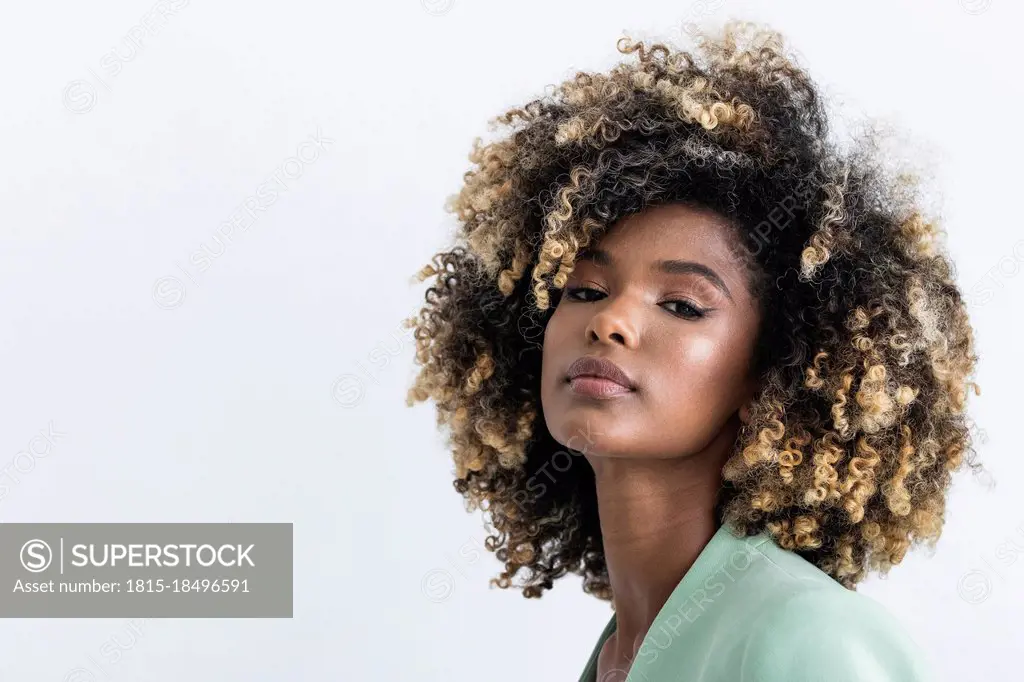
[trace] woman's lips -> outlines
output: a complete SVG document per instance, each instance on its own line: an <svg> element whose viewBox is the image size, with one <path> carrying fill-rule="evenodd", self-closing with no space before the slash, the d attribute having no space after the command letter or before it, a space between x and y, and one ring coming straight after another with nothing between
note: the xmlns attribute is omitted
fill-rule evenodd
<svg viewBox="0 0 1024 682"><path fill-rule="evenodd" d="M630 393L632 389L606 378L585 375L581 375L569 380L570 389L576 394L587 397L598 398L611 398Z"/></svg>
<svg viewBox="0 0 1024 682"><path fill-rule="evenodd" d="M594 355L584 355L572 363L567 371L567 378L572 392L581 396L602 399L614 398L634 392L635 384L628 374L610 359Z"/></svg>

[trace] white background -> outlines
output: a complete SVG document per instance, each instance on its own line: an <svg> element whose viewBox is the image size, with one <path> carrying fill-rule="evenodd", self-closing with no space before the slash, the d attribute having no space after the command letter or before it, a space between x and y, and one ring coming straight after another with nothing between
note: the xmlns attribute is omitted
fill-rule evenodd
<svg viewBox="0 0 1024 682"><path fill-rule="evenodd" d="M539 601L486 586L500 564L480 547L485 536L479 514L465 514L430 404L405 408L404 393L413 376L412 347L399 322L416 309L424 288L409 277L446 245L454 224L442 204L458 187L474 135L488 135L485 121L582 69L605 70L619 58L614 42L624 34L682 40L682 22L748 17L784 31L850 121L869 115L907 130L913 155L933 172L961 286L970 291L989 274L992 293L972 301L983 393L970 407L986 440L980 451L997 487L962 474L954 487L945 533L934 556L912 555L885 580L872 579L861 590L884 603L933 657L945 680L1019 680L1024 611L1024 475L1018 438L1022 277L1021 171L1021 8L1009 0L861 0L849 3L718 0L687 2L416 0L376 2L192 0L146 35L137 28L154 5L148 0L77 3L36 1L5 4L0 39L3 61L0 145L6 165L0 172L0 466L17 477L0 503L1 521L294 521L294 619L273 620L146 620L136 635L127 619L0 620L0 679L22 682L344 680L575 680L610 614L608 605L582 594L578 577L567 577ZM222 224L317 131L333 141L203 273L189 260ZM11 462L49 424L62 434L44 458ZM143 45L116 72L103 57L115 49L128 56L131 34ZM437 600L438 578L449 580L447 599Z"/></svg>

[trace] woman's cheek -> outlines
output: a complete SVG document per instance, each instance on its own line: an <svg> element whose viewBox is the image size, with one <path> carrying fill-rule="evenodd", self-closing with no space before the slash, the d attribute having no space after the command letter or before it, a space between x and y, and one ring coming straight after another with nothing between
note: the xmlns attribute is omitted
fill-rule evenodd
<svg viewBox="0 0 1024 682"><path fill-rule="evenodd" d="M685 348L685 357L688 364L693 365L699 364L703 365L713 360L721 345L718 340L705 336L696 336L688 339Z"/></svg>

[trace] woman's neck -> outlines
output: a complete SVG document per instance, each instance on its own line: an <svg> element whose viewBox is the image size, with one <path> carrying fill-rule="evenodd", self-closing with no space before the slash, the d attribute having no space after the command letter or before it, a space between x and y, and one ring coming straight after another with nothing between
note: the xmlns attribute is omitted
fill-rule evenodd
<svg viewBox="0 0 1024 682"><path fill-rule="evenodd" d="M661 608L718 529L715 507L722 482L721 471L728 448L714 443L709 451L690 457L638 460L627 457L594 457L591 462L594 467L599 516L605 556L616 614L615 648L620 659L632 660Z"/></svg>

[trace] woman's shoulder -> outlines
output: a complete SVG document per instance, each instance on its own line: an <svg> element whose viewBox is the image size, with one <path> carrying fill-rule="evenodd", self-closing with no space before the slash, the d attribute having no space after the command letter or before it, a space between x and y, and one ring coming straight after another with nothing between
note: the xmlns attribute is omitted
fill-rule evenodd
<svg viewBox="0 0 1024 682"><path fill-rule="evenodd" d="M800 555L781 548L764 534L745 540L760 560L750 562L751 568L742 598L744 605L743 680L802 682L825 680L832 682L917 682L934 679L930 661L897 618L880 603L867 595L844 587Z"/></svg>
<svg viewBox="0 0 1024 682"><path fill-rule="evenodd" d="M744 656L744 668L756 672L749 680L786 680L790 682L922 682L933 679L932 668L924 652L893 614L878 602L864 594L846 589L836 583L831 586L816 582L803 584L803 589L782 591L762 604L763 608L750 622L751 629Z"/></svg>

